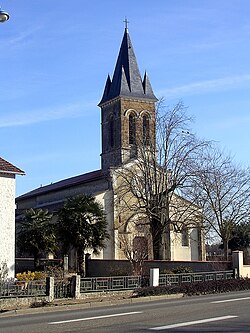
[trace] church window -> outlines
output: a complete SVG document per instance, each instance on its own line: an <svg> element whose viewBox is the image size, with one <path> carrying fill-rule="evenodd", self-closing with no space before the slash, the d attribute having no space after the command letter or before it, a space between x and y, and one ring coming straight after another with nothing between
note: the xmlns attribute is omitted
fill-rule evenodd
<svg viewBox="0 0 250 333"><path fill-rule="evenodd" d="M136 119L134 114L130 114L129 117L129 144L136 144Z"/></svg>
<svg viewBox="0 0 250 333"><path fill-rule="evenodd" d="M109 127L109 136L110 146L113 147L114 147L114 121L113 117L110 118Z"/></svg>
<svg viewBox="0 0 250 333"><path fill-rule="evenodd" d="M135 260L147 259L148 257L148 243L147 239L143 236L136 236L133 240L133 255Z"/></svg>
<svg viewBox="0 0 250 333"><path fill-rule="evenodd" d="M149 117L146 115L144 115L143 118L143 143L147 145L149 145L150 138L149 133Z"/></svg>
<svg viewBox="0 0 250 333"><path fill-rule="evenodd" d="M188 230L186 226L183 226L181 235L182 237L182 246L189 246L189 235Z"/></svg>

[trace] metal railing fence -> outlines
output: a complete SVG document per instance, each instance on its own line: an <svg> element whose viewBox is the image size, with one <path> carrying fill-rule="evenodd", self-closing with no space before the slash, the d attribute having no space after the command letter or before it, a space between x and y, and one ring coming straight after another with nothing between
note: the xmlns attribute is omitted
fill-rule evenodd
<svg viewBox="0 0 250 333"><path fill-rule="evenodd" d="M81 278L80 288L80 292L83 293L97 291L111 291L135 289L141 287L143 278L140 276L117 276L113 277L107 277Z"/></svg>
<svg viewBox="0 0 250 333"><path fill-rule="evenodd" d="M160 274L159 281L159 286L174 285L179 285L183 283L205 282L207 281L224 280L233 279L234 277L234 272L233 270L231 271L223 271L205 272L193 273L171 274Z"/></svg>
<svg viewBox="0 0 250 333"><path fill-rule="evenodd" d="M70 298L72 296L71 283L70 281L64 282L66 281L57 281L59 282L55 282L54 287L54 297L55 299L64 298Z"/></svg>
<svg viewBox="0 0 250 333"><path fill-rule="evenodd" d="M112 277L89 277L80 279L80 293L111 291L131 290L147 286L149 286L149 276L114 276ZM185 283L203 282L215 280L226 280L234 278L234 270L226 271L202 272L196 273L174 274L160 274L159 279L159 286L178 285ZM43 296L48 296L46 292L46 281L44 280L40 281L34 280L32 281L18 281L0 282L0 298ZM73 289L75 287L72 281L57 281L53 282L53 298L59 298L71 297L74 294Z"/></svg>
<svg viewBox="0 0 250 333"><path fill-rule="evenodd" d="M46 281L44 280L41 281L35 280L31 281L16 281L4 282L0 282L0 298L14 297L41 296L46 296Z"/></svg>
<svg viewBox="0 0 250 333"><path fill-rule="evenodd" d="M91 292L104 291L130 290L146 286L149 286L149 276L117 276L115 277L97 277L81 278L80 289L81 293ZM159 279L159 286L174 285L178 285L182 283L204 282L214 280L226 280L234 278L234 271L217 271L213 272L188 273L182 274L160 274Z"/></svg>

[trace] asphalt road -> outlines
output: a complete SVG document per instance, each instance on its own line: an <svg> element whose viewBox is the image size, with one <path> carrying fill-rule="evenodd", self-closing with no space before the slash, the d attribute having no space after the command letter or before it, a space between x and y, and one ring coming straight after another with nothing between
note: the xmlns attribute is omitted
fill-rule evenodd
<svg viewBox="0 0 250 333"><path fill-rule="evenodd" d="M113 306L98 307L90 309L83 309L79 308L74 310L67 309L59 311L55 308L49 309L45 311L41 308L41 312L16 314L6 317L0 314L0 333L50 333L54 332L71 333L83 333L93 332L97 333L108 332L124 333L133 332L198 332L250 332L250 291L245 292L231 293L193 297L126 304L117 304Z"/></svg>

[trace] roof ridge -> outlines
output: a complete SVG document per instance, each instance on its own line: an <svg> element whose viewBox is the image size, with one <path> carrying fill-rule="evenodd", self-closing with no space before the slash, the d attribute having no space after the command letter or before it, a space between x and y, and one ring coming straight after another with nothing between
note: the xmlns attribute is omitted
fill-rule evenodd
<svg viewBox="0 0 250 333"><path fill-rule="evenodd" d="M0 173L18 174L24 175L25 173L25 172L11 163L1 157L0 158Z"/></svg>

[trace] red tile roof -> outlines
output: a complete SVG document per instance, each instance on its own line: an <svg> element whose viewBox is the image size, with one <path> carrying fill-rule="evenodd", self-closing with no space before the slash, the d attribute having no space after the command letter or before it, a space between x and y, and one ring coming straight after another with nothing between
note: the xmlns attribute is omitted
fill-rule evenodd
<svg viewBox="0 0 250 333"><path fill-rule="evenodd" d="M26 173L20 169L7 161L0 157L0 173L7 173L16 174L20 174L24 175Z"/></svg>

